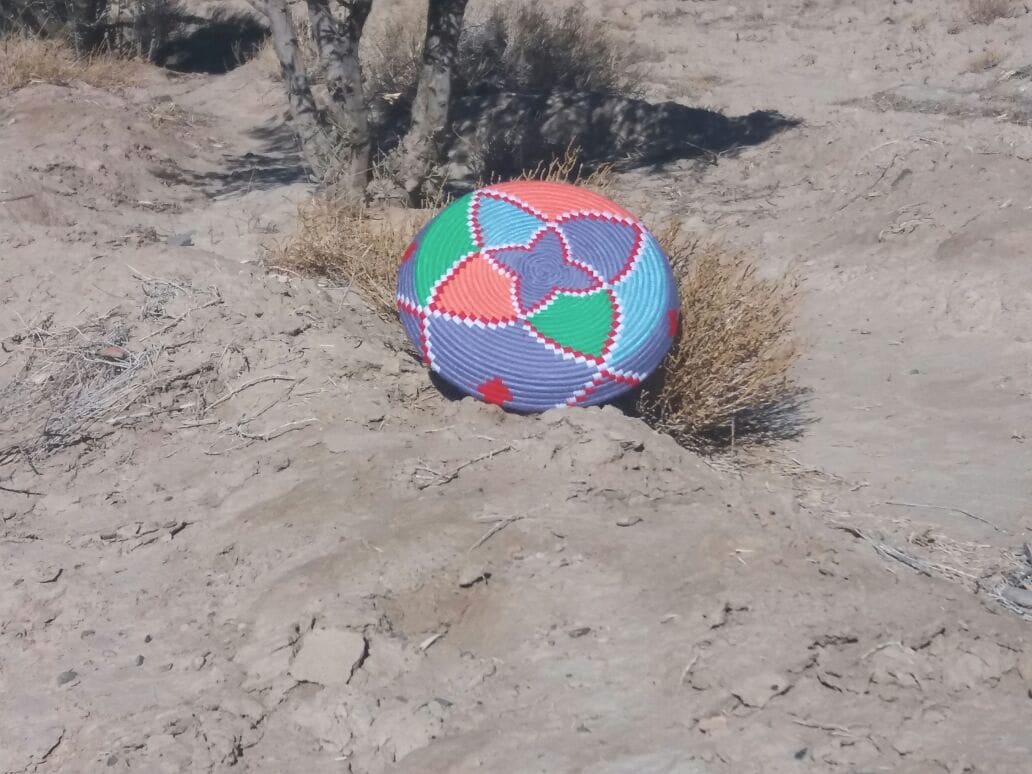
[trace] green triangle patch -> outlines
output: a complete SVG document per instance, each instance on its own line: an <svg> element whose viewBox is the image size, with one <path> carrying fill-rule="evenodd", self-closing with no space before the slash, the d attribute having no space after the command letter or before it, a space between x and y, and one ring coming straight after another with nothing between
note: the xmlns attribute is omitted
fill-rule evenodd
<svg viewBox="0 0 1032 774"><path fill-rule="evenodd" d="M585 295L560 294L546 307L526 318L542 335L565 347L580 353L599 357L603 356L606 343L614 326L615 309L609 293L604 290Z"/></svg>
<svg viewBox="0 0 1032 774"><path fill-rule="evenodd" d="M468 194L455 202L438 215L430 224L423 238L416 257L415 276L415 284L418 303L424 305L428 304L433 287L450 268L460 259L477 250L469 223L469 211L472 200L472 194Z"/></svg>

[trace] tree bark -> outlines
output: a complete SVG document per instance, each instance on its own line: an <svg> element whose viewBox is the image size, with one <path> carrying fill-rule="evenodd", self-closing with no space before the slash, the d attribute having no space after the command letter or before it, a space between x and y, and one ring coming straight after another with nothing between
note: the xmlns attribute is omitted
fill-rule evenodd
<svg viewBox="0 0 1032 774"><path fill-rule="evenodd" d="M407 192L411 206L418 206L425 185L433 168L440 160L440 146L447 126L451 95L452 70L462 26L467 0L429 0L422 72L413 105L411 125L401 144L396 167L398 177Z"/></svg>
<svg viewBox="0 0 1032 774"><path fill-rule="evenodd" d="M332 172L333 179L323 181L340 187L357 196L363 195L370 176L371 140L361 65L358 54L359 40L373 0L338 0L342 10L341 19L336 18L330 9L329 0L306 0L314 39L326 69L326 82L329 98L328 113L337 130L343 158L339 169Z"/></svg>
<svg viewBox="0 0 1032 774"><path fill-rule="evenodd" d="M281 65L282 75L287 92L292 124L301 144L304 155L315 174L321 178L333 168L336 157L336 147L324 117L314 100L292 17L289 12L287 0L251 0L252 4L268 18L274 48Z"/></svg>

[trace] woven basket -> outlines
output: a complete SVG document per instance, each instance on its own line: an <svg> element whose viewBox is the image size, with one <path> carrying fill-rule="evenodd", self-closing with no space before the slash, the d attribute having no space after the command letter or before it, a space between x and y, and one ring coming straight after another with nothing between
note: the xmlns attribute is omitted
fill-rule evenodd
<svg viewBox="0 0 1032 774"><path fill-rule="evenodd" d="M568 184L519 180L479 189L450 205L422 230L404 254L398 282L397 306L407 334L432 370L463 392L516 411L538 411L565 405L589 405L605 402L634 387L656 368L670 347L678 325L678 298L668 259L653 236L637 219L603 196Z"/></svg>

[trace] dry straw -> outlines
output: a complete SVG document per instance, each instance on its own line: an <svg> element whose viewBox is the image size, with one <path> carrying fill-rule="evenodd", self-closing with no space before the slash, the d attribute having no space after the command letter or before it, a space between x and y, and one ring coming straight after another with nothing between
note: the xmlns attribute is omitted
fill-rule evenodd
<svg viewBox="0 0 1032 774"><path fill-rule="evenodd" d="M65 85L78 81L100 88L107 88L129 85L134 79L134 68L130 60L106 54L79 56L66 42L23 36L9 36L0 40L0 93L7 93L34 83L45 83Z"/></svg>
<svg viewBox="0 0 1032 774"><path fill-rule="evenodd" d="M799 393L792 382L791 369L801 350L793 331L798 299L797 283L793 277L763 278L747 254L683 234L676 222L670 221L657 228L657 237L669 254L678 282L681 306L680 334L657 377L643 391L638 407L655 427L692 446L708 446L789 436L799 428Z"/></svg>
<svg viewBox="0 0 1032 774"><path fill-rule="evenodd" d="M985 25L989 24L1000 18L1008 18L1017 15L1019 5L1015 0L967 0L967 16L972 23Z"/></svg>

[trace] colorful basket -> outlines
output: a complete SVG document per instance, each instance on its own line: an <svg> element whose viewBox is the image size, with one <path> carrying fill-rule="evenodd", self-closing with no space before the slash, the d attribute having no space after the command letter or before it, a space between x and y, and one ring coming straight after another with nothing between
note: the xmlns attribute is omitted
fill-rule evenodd
<svg viewBox="0 0 1032 774"><path fill-rule="evenodd" d="M457 200L422 229L404 255L398 282L397 306L407 334L432 369L463 392L516 411L538 411L565 405L601 404L638 385L659 364L669 348L678 324L678 298L669 262L656 240L638 220L605 197L571 185L536 181L518 181L489 186Z"/></svg>

